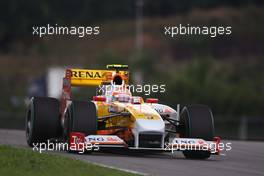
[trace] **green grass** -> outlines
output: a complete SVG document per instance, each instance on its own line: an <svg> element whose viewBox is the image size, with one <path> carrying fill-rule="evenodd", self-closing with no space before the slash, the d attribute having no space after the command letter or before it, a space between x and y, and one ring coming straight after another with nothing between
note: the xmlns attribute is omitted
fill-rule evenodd
<svg viewBox="0 0 264 176"><path fill-rule="evenodd" d="M136 174L133 174L117 170L107 168L88 163L74 159L68 158L66 157L40 153L25 149L14 148L7 146L0 146L0 175L6 175L13 176L11 175L22 176L47 176L51 175L62 176L77 176L81 175L98 176L103 176L107 175L111 176L134 175Z"/></svg>

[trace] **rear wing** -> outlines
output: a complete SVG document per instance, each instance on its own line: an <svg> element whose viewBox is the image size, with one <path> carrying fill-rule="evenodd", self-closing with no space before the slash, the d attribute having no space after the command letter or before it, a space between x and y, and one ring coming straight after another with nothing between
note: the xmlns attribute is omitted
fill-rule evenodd
<svg viewBox="0 0 264 176"><path fill-rule="evenodd" d="M128 84L129 79L129 75L128 71L118 71L118 72L115 70L96 70L78 69L67 69L66 71L65 80L66 78L69 82L70 81L71 86L98 86L105 82L111 82L114 78L114 77L118 75L119 76L125 81L125 84Z"/></svg>
<svg viewBox="0 0 264 176"><path fill-rule="evenodd" d="M114 80L124 81L124 84L128 85L129 83L129 75L128 66L126 65L121 65L114 64L110 65L106 65L108 70L99 70L81 69L77 69L73 68L69 69L66 69L65 76L63 79L63 87L61 99L61 113L64 113L64 110L66 106L67 100L71 100L72 98L71 87L73 86L77 87L84 86L86 87L91 86L97 86L101 85L105 83L108 84L114 82Z"/></svg>

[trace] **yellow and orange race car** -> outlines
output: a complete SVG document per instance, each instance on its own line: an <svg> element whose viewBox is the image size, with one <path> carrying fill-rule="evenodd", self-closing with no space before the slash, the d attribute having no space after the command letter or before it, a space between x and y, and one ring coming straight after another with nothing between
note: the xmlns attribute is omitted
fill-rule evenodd
<svg viewBox="0 0 264 176"><path fill-rule="evenodd" d="M26 119L26 130L27 142L29 146L35 146L40 143L45 143L49 140L53 139L62 140L69 145L68 151L81 151L88 143L93 150L108 147L118 147L131 149L144 150L173 151L175 150L182 151L186 158L195 158L206 159L212 154L219 154L219 138L214 136L214 128L212 112L208 106L204 105L192 105L181 107L177 104L175 109L163 104L159 104L157 99L153 98L149 98L144 101L142 97L133 96L128 88L129 84L129 73L127 65L108 65L106 70L67 69L63 81L63 89L60 101L54 98L46 97L32 97ZM92 101L77 101L73 99L71 91L72 86L96 86L100 89L94 97Z"/></svg>

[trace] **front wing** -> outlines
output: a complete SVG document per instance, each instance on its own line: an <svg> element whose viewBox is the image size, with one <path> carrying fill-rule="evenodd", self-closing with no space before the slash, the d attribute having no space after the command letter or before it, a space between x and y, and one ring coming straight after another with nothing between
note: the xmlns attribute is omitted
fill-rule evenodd
<svg viewBox="0 0 264 176"><path fill-rule="evenodd" d="M132 149L145 150L149 150L174 151L196 150L203 151L208 151L212 154L220 155L220 152L219 148L220 138L215 136L214 141L206 141L202 139L194 138L175 138L170 141L172 142L165 143L165 145L161 148L151 148L133 147L129 147L124 140L123 140L116 135L90 135L86 136L82 133L78 132L72 132L70 135L70 146L71 150L82 151L83 151L85 147L89 146L89 150L91 149L100 150L100 148L113 147L118 147Z"/></svg>

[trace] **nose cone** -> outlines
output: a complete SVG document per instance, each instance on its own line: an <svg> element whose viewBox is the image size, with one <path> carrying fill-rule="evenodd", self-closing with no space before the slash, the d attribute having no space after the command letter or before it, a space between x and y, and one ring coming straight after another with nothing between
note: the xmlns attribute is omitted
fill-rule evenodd
<svg viewBox="0 0 264 176"><path fill-rule="evenodd" d="M135 127L139 133L144 132L155 132L164 133L165 127L164 122L161 120L153 120L141 119L137 119L135 125L137 127Z"/></svg>

